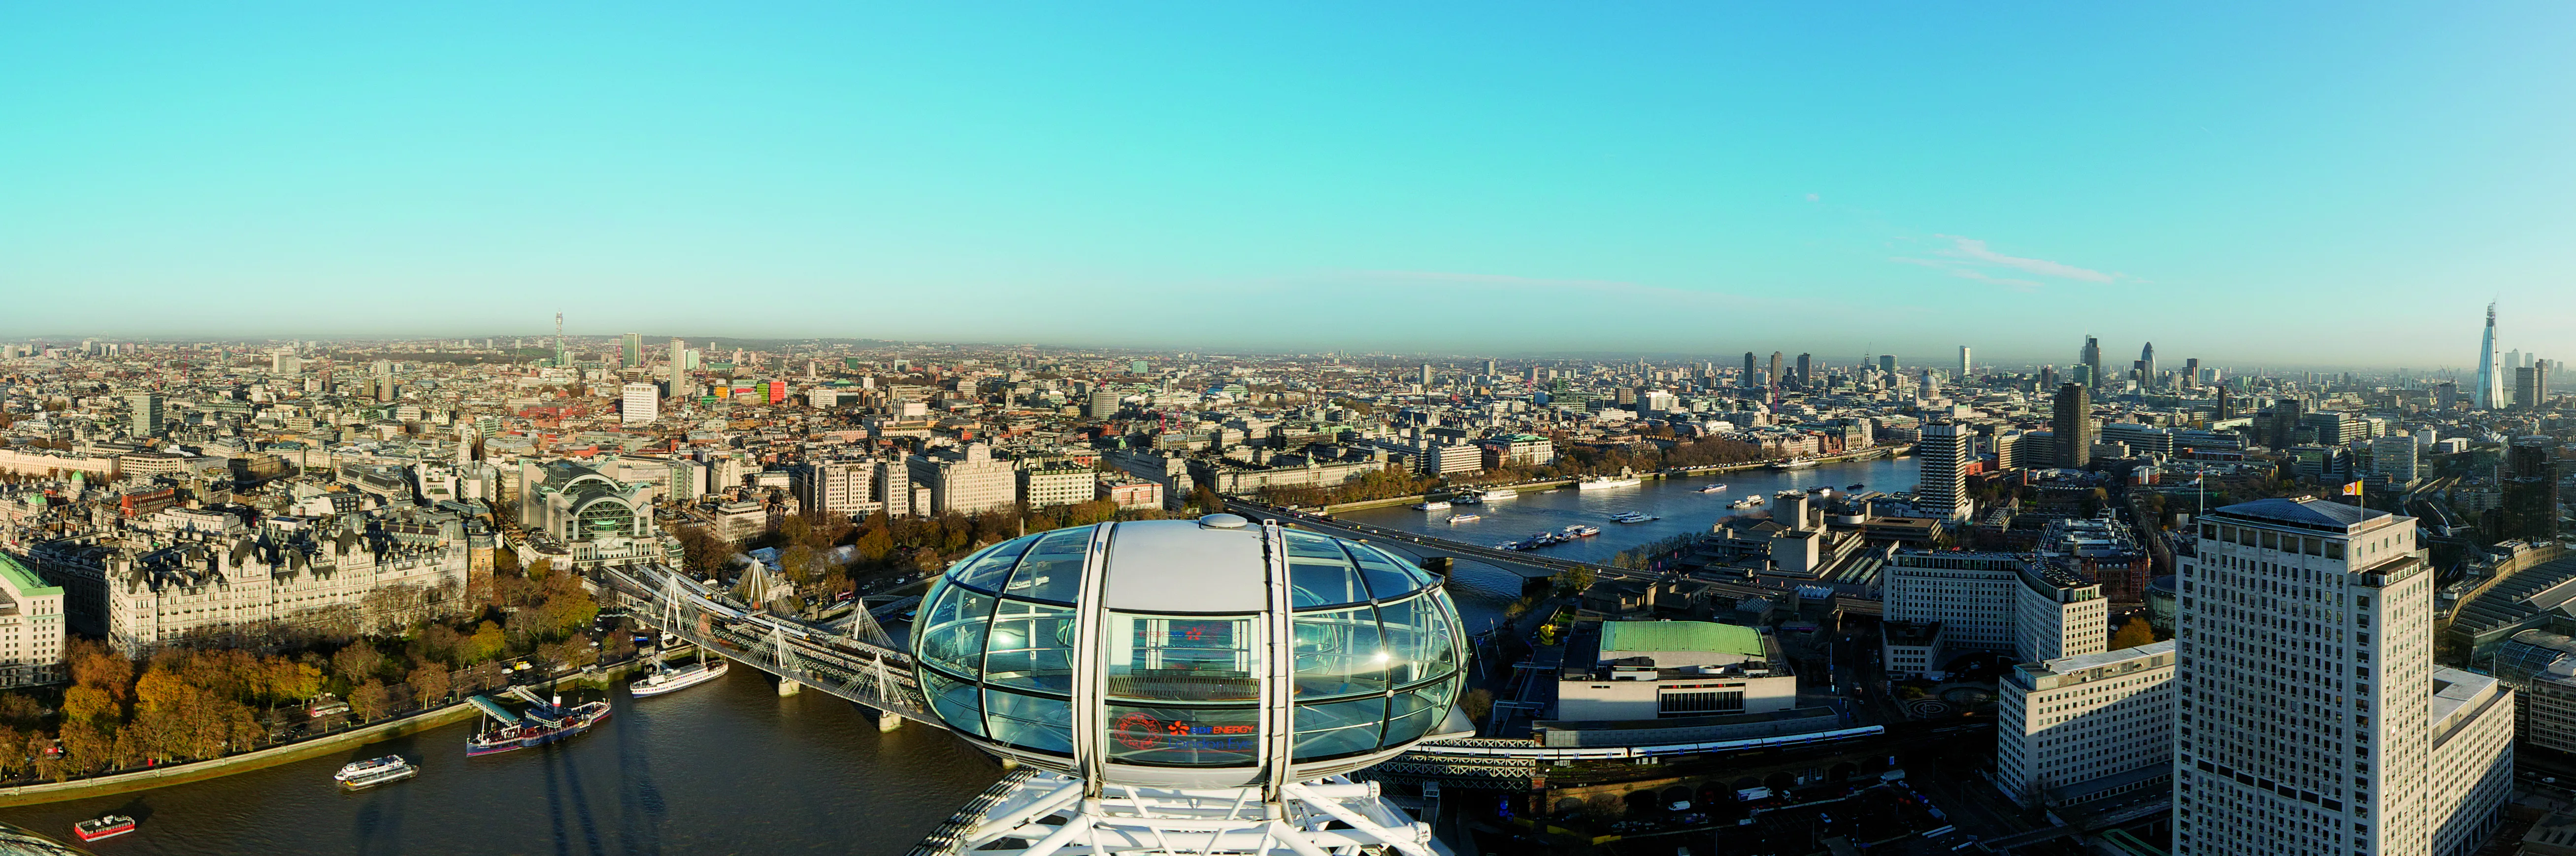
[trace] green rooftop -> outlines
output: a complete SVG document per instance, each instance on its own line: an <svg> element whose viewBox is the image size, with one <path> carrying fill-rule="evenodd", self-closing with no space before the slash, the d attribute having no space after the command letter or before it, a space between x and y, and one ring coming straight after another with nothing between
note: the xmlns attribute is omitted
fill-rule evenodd
<svg viewBox="0 0 2576 856"><path fill-rule="evenodd" d="M28 597L62 595L61 587L48 585L35 573L6 554L0 554L0 577L5 577L7 582L18 591L18 597Z"/></svg>
<svg viewBox="0 0 2576 856"><path fill-rule="evenodd" d="M1604 621L1600 647L1601 651L1690 651L1738 654L1753 657L1764 657L1765 653L1759 633L1751 627L1700 621Z"/></svg>

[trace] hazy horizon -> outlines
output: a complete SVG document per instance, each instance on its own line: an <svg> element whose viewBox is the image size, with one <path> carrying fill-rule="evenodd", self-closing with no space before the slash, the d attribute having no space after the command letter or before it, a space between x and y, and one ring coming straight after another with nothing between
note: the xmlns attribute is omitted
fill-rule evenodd
<svg viewBox="0 0 2576 856"><path fill-rule="evenodd" d="M1710 361L1722 368L1740 366L1744 348L1714 352L1578 351L1406 351L1386 349L1285 348L1226 348L1214 345L1147 346L1109 342L1060 342L881 338L845 336L790 337L696 333L681 337L693 348L702 349L711 341L723 349L763 350L777 344L819 343L894 348L1043 349L1052 351L1257 357L1318 356L1329 354L1352 361L1472 361L1485 359L1534 362L1559 361L1619 362L1643 359L1652 362ZM156 344L239 343L249 348L287 342L363 342L416 343L465 340L479 346L483 340L493 339L496 348L508 346L505 340L524 339L528 349L550 348L551 329L541 333L458 332L414 335L370 335L332 334L117 337L98 334L42 333L18 339L73 346L86 339ZM2164 368L2179 369L2189 359L2236 373L2305 371L2375 373L2406 372L2411 375L2474 374L2474 366L2234 362L2207 354L2168 354L2160 348L2157 359ZM2078 363L2073 353L2058 358L1991 356L1978 349L1972 353L1977 370L2017 371L2051 365L2063 369ZM1947 368L1956 364L1956 350L1938 354L1896 354L1901 366ZM1834 354L1806 351L1818 365L1830 367L1874 363L1876 355ZM567 328L565 337L591 349L614 344L623 333L588 332ZM2105 342L2104 363L2126 366L2135 353L2117 352ZM1772 350L1782 350L1784 360L1793 361L1802 351L1775 347L1754 351L1765 366ZM642 332L650 352L667 344L669 333Z"/></svg>

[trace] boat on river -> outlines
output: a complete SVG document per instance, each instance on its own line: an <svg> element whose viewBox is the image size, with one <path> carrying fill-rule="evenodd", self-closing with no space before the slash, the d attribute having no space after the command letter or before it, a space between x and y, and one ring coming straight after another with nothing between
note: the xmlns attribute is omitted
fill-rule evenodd
<svg viewBox="0 0 2576 856"><path fill-rule="evenodd" d="M676 691L708 682L724 676L730 663L722 658L707 662L703 658L698 662L685 664L675 668L666 664L629 684L630 693L637 697L648 697Z"/></svg>
<svg viewBox="0 0 2576 856"><path fill-rule="evenodd" d="M1447 523L1454 525L1477 522L1482 519L1480 514L1459 514L1447 518Z"/></svg>
<svg viewBox="0 0 2576 856"><path fill-rule="evenodd" d="M1661 519L1657 516L1649 515L1637 512L1623 512L1609 517L1614 522L1624 524L1634 524L1654 521Z"/></svg>
<svg viewBox="0 0 2576 856"><path fill-rule="evenodd" d="M1764 500L1758 496L1749 496L1730 504L1729 508L1740 509L1758 508L1764 504Z"/></svg>
<svg viewBox="0 0 2576 856"><path fill-rule="evenodd" d="M420 770L401 755L391 755L378 758L352 762L346 765L334 774L334 779L343 787L353 791L414 777Z"/></svg>
<svg viewBox="0 0 2576 856"><path fill-rule="evenodd" d="M118 815L108 815L99 818L77 822L75 826L75 835L83 841L88 842L114 837L132 832L137 828L137 822L133 817Z"/></svg>
<svg viewBox="0 0 2576 856"><path fill-rule="evenodd" d="M494 754L553 743L581 734L610 715L610 705L604 700L568 707L536 699L523 688L513 688L514 692L532 703L524 714L514 714L496 700L478 694L469 698L493 723L492 727L470 736L466 751L469 757Z"/></svg>
<svg viewBox="0 0 2576 856"><path fill-rule="evenodd" d="M1452 502L1435 500L1416 504L1410 507L1416 510L1429 511L1445 510L1452 507Z"/></svg>
<svg viewBox="0 0 2576 856"><path fill-rule="evenodd" d="M1702 493L1719 493L1727 490L1728 485L1720 483L1721 484L1713 484L1701 487L1695 492Z"/></svg>
<svg viewBox="0 0 2576 856"><path fill-rule="evenodd" d="M1800 457L1772 463L1769 467L1774 470L1796 470L1814 467L1818 464L1814 459Z"/></svg>
<svg viewBox="0 0 2576 856"><path fill-rule="evenodd" d="M1642 484L1642 479L1631 477L1609 477L1603 476L1583 479L1576 484L1577 490L1591 490L1638 486Z"/></svg>
<svg viewBox="0 0 2576 856"><path fill-rule="evenodd" d="M1597 536L1601 531L1600 527L1586 524L1574 524L1566 527L1562 530L1563 536L1571 538L1580 538Z"/></svg>

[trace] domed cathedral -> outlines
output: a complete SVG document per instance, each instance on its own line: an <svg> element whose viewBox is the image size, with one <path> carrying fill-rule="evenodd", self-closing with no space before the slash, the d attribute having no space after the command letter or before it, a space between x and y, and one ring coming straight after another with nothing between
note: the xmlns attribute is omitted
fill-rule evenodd
<svg viewBox="0 0 2576 856"><path fill-rule="evenodd" d="M620 482L573 460L556 460L540 463L523 458L519 496L519 524L530 534L536 553L557 563L585 571L596 567L661 561L667 555L663 537L652 524L651 513L656 485Z"/></svg>

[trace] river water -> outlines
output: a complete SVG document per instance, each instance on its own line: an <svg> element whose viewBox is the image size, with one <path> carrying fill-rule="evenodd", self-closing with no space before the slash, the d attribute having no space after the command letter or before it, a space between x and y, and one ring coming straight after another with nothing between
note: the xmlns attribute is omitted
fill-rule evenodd
<svg viewBox="0 0 2576 856"><path fill-rule="evenodd" d="M641 701L613 689L614 715L592 732L563 743L468 760L463 745L475 722L461 723L323 758L157 790L0 810L0 819L70 842L73 822L113 812L140 818L140 831L94 845L100 854L541 854L545 856L687 856L733 854L900 854L1003 773L995 762L941 730L912 723L883 734L848 702L815 691L779 698L768 677L737 667L718 682ZM353 794L339 791L330 776L343 762L400 752L422 766L420 776Z"/></svg>
<svg viewBox="0 0 2576 856"><path fill-rule="evenodd" d="M1001 775L998 764L943 731L913 724L883 734L850 703L817 692L777 698L770 678L739 667L717 683L640 701L612 689L614 715L593 732L561 744L468 760L462 745L476 723L462 723L313 760L157 790L0 810L1 820L69 841L73 822L114 812L142 819L140 831L95 845L101 854L365 854L530 854L534 856L724 856L728 854L899 854ZM1705 531L1736 499L1786 488L1863 483L1875 489L1911 490L1917 477L1916 458L1821 466L1789 473L1755 470L1592 491L1558 490L1491 505L1430 513L1399 507L1343 515L1361 522L1483 545L1582 522L1602 526L1600 537L1544 549L1545 555L1605 563L1619 551L1685 532ZM1520 577L1464 562L1449 586L1470 629L1481 629L1519 594ZM353 794L340 792L329 777L342 763L391 753L401 753L422 765L416 778ZM1626 510L1661 516L1657 522L1621 526L1605 518ZM1481 514L1481 522L1451 526L1444 520L1461 512ZM1724 493L1696 493L1712 481L1729 485Z"/></svg>
<svg viewBox="0 0 2576 856"><path fill-rule="evenodd" d="M1539 549L1534 555L1605 564L1622 551L1684 533L1706 532L1720 518L1737 513L1727 505L1748 496L1766 497L1778 490L1829 485L1839 492L1856 483L1873 490L1911 492L1919 479L1919 457L1821 465L1796 471L1746 470L1708 476L1645 481L1639 486L1579 491L1570 487L1521 496L1514 500L1428 512L1399 506L1338 514L1341 519L1489 547L1578 523L1596 525L1603 530L1599 536ZM1633 511L1662 518L1636 525L1610 522L1610 515ZM1472 523L1449 524L1450 517L1474 514L1482 518ZM1726 484L1725 492L1704 494L1696 491L1710 484Z"/></svg>

